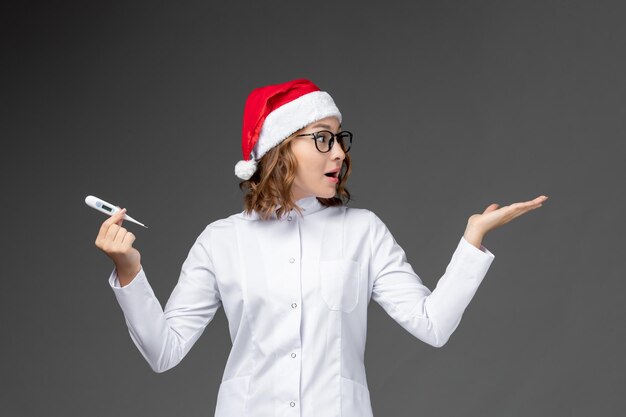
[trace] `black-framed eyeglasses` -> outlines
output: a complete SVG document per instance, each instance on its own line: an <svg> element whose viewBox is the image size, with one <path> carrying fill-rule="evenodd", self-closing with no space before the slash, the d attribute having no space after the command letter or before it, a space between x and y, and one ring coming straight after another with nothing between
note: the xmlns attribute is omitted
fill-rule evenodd
<svg viewBox="0 0 626 417"><path fill-rule="evenodd" d="M296 137L305 136L311 136L315 141L315 145L318 151L322 153L328 153L332 148L336 139L339 143L346 154L351 148L353 134L348 131L342 131L335 134L329 131L323 130L313 133L295 135Z"/></svg>

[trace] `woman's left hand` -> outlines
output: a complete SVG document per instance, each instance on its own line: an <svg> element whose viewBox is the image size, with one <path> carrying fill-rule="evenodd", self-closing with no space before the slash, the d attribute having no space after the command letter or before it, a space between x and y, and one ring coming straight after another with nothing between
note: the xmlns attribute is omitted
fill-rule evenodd
<svg viewBox="0 0 626 417"><path fill-rule="evenodd" d="M479 248L486 233L505 224L527 212L542 206L542 203L547 200L547 196L542 195L532 200L524 202L520 202L505 206L498 209L499 204L495 203L488 206L482 214L475 214L469 217L464 236L467 240L475 246Z"/></svg>

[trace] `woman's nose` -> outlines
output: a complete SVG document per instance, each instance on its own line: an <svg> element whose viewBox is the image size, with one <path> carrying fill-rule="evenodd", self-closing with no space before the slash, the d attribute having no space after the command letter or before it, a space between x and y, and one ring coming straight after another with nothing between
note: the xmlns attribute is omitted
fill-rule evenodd
<svg viewBox="0 0 626 417"><path fill-rule="evenodd" d="M332 150L331 148L332 159L337 159L344 160L345 158L345 153L342 148L342 147L339 143L335 142L333 145Z"/></svg>

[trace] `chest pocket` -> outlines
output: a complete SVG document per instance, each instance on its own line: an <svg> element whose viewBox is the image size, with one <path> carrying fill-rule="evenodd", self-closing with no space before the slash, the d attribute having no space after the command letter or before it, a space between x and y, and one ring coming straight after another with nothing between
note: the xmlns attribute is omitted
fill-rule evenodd
<svg viewBox="0 0 626 417"><path fill-rule="evenodd" d="M330 260L320 261L320 282L321 296L329 309L340 311L347 313L351 312L357 305L360 291L360 263L349 259L338 259L336 260Z"/></svg>

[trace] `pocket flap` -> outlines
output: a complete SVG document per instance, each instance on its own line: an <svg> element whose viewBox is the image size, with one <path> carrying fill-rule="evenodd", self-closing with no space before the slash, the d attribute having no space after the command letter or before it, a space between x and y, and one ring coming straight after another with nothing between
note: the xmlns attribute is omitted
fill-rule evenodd
<svg viewBox="0 0 626 417"><path fill-rule="evenodd" d="M348 313L352 311L356 306L359 298L360 274L360 262L349 259L337 259L320 261L320 279L321 295L330 310L339 310Z"/></svg>

